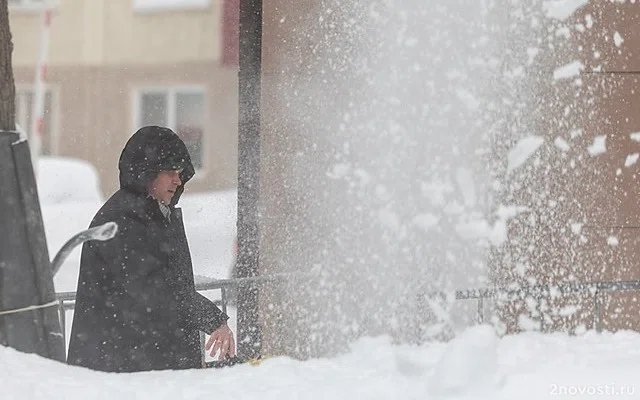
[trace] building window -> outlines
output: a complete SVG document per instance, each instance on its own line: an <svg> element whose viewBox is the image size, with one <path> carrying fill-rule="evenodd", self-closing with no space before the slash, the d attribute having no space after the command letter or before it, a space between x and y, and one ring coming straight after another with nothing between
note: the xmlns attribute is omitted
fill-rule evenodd
<svg viewBox="0 0 640 400"><path fill-rule="evenodd" d="M168 88L164 89L143 89L138 92L136 110L136 127L151 125L167 126L175 131L185 143L190 154L195 170L202 170L204 166L204 138L205 122L204 91L200 89Z"/></svg>
<svg viewBox="0 0 640 400"><path fill-rule="evenodd" d="M33 115L34 97L34 93L33 89L26 89L16 88L16 122L22 130L26 133L28 137L32 134L32 130L34 121ZM43 128L41 140L41 155L53 155L56 153L53 124L54 104L54 96L51 90L47 89L45 92L44 103Z"/></svg>

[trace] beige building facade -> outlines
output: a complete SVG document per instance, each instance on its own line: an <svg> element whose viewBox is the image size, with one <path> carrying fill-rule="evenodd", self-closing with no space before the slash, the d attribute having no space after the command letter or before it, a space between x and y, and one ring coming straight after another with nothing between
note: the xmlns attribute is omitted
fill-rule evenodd
<svg viewBox="0 0 640 400"><path fill-rule="evenodd" d="M54 0L50 36L46 84L44 129L41 154L77 158L88 161L97 168L104 194L108 195L118 188L117 162L120 152L130 135L142 125L153 124L169 126L181 136L189 148L197 173L189 189L193 191L228 189L236 186L237 128L237 54L228 54L237 50L237 39L227 34L237 23L237 7L229 1L217 0L186 2L181 6L163 8L148 0ZM34 83L41 42L42 0L13 0L10 6L10 18L14 44L13 62L17 93L17 121L24 130L30 130Z"/></svg>

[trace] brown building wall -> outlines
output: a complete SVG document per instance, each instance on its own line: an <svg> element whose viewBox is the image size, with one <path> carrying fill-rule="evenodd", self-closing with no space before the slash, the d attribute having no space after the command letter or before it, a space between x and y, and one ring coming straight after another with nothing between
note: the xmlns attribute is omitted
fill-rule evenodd
<svg viewBox="0 0 640 400"><path fill-rule="evenodd" d="M550 54L544 54L539 68L543 73L542 88L532 103L531 109L537 117L537 128L546 135L546 143L541 151L543 164L514 195L533 210L535 225L526 221L532 215L524 216L511 224L511 241L504 249L504 263L494 263L495 281L500 284L536 282L546 284L613 282L640 280L640 200L639 163L625 166L626 157L640 152L640 142L631 139L630 133L640 132L640 35L637 28L640 24L640 5L636 3L591 1L575 13L565 25L571 28L572 38L563 48L555 46ZM542 307L542 325L545 330L563 330L574 331L580 327L593 328L595 319L600 316L603 329L640 329L640 310L637 299L640 291L599 293L600 309L596 311L594 293L579 295L563 295L544 299ZM512 302L499 311L511 332L522 329L517 320L521 314L540 322L541 315L537 305L527 307L524 302ZM552 75L554 69L576 60L585 66L578 77L554 82ZM588 149L600 135L606 137L606 153L591 155ZM564 139L571 147L566 151L560 151L553 143L558 137ZM513 266L518 262L526 264L530 267L525 275L515 273ZM556 310L575 305L575 312L557 316ZM617 35L623 39L622 43L615 44Z"/></svg>
<svg viewBox="0 0 640 400"><path fill-rule="evenodd" d="M533 282L545 284L612 282L640 279L640 202L638 179L640 163L625 167L626 156L640 152L640 142L632 141L629 134L640 131L640 22L640 4L592 1L565 23L572 32L572 39L561 45L553 33L547 40L556 40L556 45L540 56L538 83L533 85L529 110L537 133L545 136L545 145L539 150L541 163L510 195L510 199L533 210L512 221L509 227L511 240L501 249L503 257L492 264L492 282L496 285L527 285ZM261 266L263 273L284 272L297 265L302 270L309 255L299 255L298 262L291 262L282 254L297 255L292 243L304 243L309 233L302 229L314 216L306 205L307 196L323 193L318 183L289 183L296 151L312 147L317 154L323 152L322 139L305 142L311 135L303 134L311 130L319 137L325 128L308 124L323 120L321 108L312 110L314 100L299 88L313 88L318 96L324 96L341 83L338 75L318 73L324 68L329 69L330 58L322 55L323 31L314 24L322 2L295 2L274 1L264 4L262 149L264 162L261 178ZM534 300L510 302L497 310L510 331L522 330L521 317L528 317L544 330L564 330L572 332L594 328L599 317L602 329L640 328L639 292L597 293L590 293L547 296L539 304ZM296 354L305 346L304 329L298 322L306 317L288 310L286 314L271 305L286 303L287 294L271 289L263 291L264 342L274 350ZM554 69L579 59L586 66L577 78L553 82ZM591 156L588 151L595 138L605 134L607 153ZM558 137L570 144L570 150L560 151L554 143ZM322 166L322 159L304 154L301 159ZM516 273L517 264L529 265L525 274ZM625 40L619 47L615 45L615 31ZM338 109L341 98L338 94L330 108ZM318 236L326 228L314 221ZM334 93L346 93L338 88Z"/></svg>
<svg viewBox="0 0 640 400"><path fill-rule="evenodd" d="M560 54L543 54L539 66L543 83L532 96L531 112L535 119L537 131L546 136L546 145L541 149L543 166L512 194L519 204L530 208L536 223L530 225L524 217L514 220L510 227L511 240L502 250L507 256L493 266L493 283L497 285L527 285L533 279L542 284L580 283L640 279L637 250L640 239L640 202L637 195L637 166L623 167L627 155L640 151L640 143L629 140L629 132L640 132L640 106L638 78L631 74L593 74L593 51L598 48L604 71L640 71L640 38L637 33L639 5L592 1L569 25L584 19L586 11L592 14L594 29L566 45ZM331 71L331 57L321 53L327 32L317 28L316 21L323 2L304 1L293 3L279 0L264 3L262 99L261 242L260 266L262 274L308 271L311 256L295 246L332 233L316 219L309 204L324 199L322 187L313 179L293 181L292 169L301 164L315 165L317 174L326 165L320 154L327 151L321 138L328 128L319 124L334 121L323 117L323 107L313 108L317 101L328 93L336 93L327 109L337 110L348 95L342 96L356 82L341 82L339 74L321 74L322 69ZM308 321L319 317L324 310L312 312L297 304L285 286L265 288L261 293L265 353L300 355L314 353ZM596 301L594 293L548 296L539 305L520 301L509 303L497 310L511 332L522 329L521 316L528 316L544 330L565 330L573 332L595 327ZM640 328L640 315L635 292L598 294L603 329ZM553 69L577 59L583 60L586 66L579 85L575 80L552 82ZM596 136L607 135L607 153L593 158L586 152ZM553 145L558 136L571 144L570 150L563 154ZM626 39L619 53L612 42L616 30ZM515 265L527 263L530 269L523 275L515 274ZM582 225L577 233L572 232L572 223ZM572 138L570 132L581 130L580 136ZM617 238L617 245L611 245L611 237ZM556 206L549 206L551 200L557 202ZM538 193L549 193L541 199Z"/></svg>

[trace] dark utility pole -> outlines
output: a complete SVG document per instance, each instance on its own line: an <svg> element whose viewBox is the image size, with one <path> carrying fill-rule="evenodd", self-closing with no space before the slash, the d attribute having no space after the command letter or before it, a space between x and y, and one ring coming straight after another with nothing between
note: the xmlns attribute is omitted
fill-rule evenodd
<svg viewBox="0 0 640 400"><path fill-rule="evenodd" d="M12 53L13 47L9 24L7 0L0 0L0 344L9 346L25 352L30 352L61 361L65 359L64 344L53 284L53 276L49 260L42 218L28 142L22 139L15 129L15 89L12 68Z"/></svg>
<svg viewBox="0 0 640 400"><path fill-rule="evenodd" d="M262 0L240 0L239 9L239 106L238 169L238 217L237 221L238 239L238 277L253 277L259 275L259 244L260 154L260 122L261 111L260 102L261 94ZM239 288L238 297L238 354L244 358L253 358L260 355L262 336L258 318L259 302L259 291L257 286L244 285Z"/></svg>

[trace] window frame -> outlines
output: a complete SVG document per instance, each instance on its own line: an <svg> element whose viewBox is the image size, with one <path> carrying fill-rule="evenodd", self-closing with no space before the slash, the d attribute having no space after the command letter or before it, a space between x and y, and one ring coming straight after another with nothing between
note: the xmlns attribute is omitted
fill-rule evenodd
<svg viewBox="0 0 640 400"><path fill-rule="evenodd" d="M50 91L52 100L51 118L49 130L51 145L51 152L50 156L58 156L60 152L59 120L60 116L59 109L60 111L60 89L58 85L50 84L45 84L44 87L45 94ZM20 124L20 117L18 114L18 94L26 92L30 92L35 100L35 89L34 85L28 84L15 84L16 104L16 123ZM30 138L31 132L25 131L26 136ZM27 128L21 125L20 125L21 130Z"/></svg>
<svg viewBox="0 0 640 400"><path fill-rule="evenodd" d="M143 3L144 4L139 4L138 0L131 0L131 9L134 13L141 14L180 12L188 12L193 11L198 12L210 9L221 0L203 0L201 5L199 2L182 4L181 3L171 4L151 5Z"/></svg>
<svg viewBox="0 0 640 400"><path fill-rule="evenodd" d="M158 94L163 94L167 96L167 102L166 107L167 113L165 125L176 132L177 112L177 103L176 99L178 93L197 94L201 94L203 101L203 126L202 149L202 165L200 169L196 168L194 179L200 179L206 176L209 166L209 157L208 146L209 142L208 128L209 124L208 117L208 102L206 85L202 84L176 85L163 85L148 85L135 87L132 92L132 115L132 132L137 131L141 126L142 95L147 93Z"/></svg>
<svg viewBox="0 0 640 400"><path fill-rule="evenodd" d="M55 9L59 7L59 0L18 0L19 2L18 4L14 3L9 3L8 6L10 10L27 11L40 11L44 9L49 8Z"/></svg>

